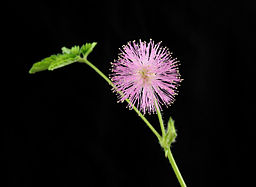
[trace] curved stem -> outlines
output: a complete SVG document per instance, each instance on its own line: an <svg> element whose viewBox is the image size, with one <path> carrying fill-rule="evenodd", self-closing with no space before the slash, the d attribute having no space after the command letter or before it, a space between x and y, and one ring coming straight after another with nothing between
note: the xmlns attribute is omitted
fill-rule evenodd
<svg viewBox="0 0 256 187"><path fill-rule="evenodd" d="M166 136L165 135L165 130L163 121L162 117L161 112L156 99L155 100L155 106L157 113L160 125L162 133L162 137Z"/></svg>
<svg viewBox="0 0 256 187"><path fill-rule="evenodd" d="M111 85L115 90L116 88L115 86L109 78L102 73L99 69L86 59L82 58L77 61L82 62L84 62L85 63L93 69L103 78L107 81L109 85ZM135 106L133 108L134 110L139 116L146 124L154 134L155 134L159 141L161 140L161 136L160 135L150 123L142 114ZM129 100L130 99L125 99L125 101L129 104L131 104ZM119 91L117 92L122 95L123 95L123 93Z"/></svg>
<svg viewBox="0 0 256 187"><path fill-rule="evenodd" d="M186 185L180 172L177 166L173 156L171 152L170 148L168 148L168 152L167 153L169 161L174 171L179 182L181 186L182 187L186 187Z"/></svg>
<svg viewBox="0 0 256 187"><path fill-rule="evenodd" d="M147 125L151 130L157 137L159 141L160 141L162 137L160 135L155 129L149 122L141 113L138 109L134 106L133 110L140 116L138 117L142 117L141 118ZM126 100L130 105L130 102L127 98Z"/></svg>

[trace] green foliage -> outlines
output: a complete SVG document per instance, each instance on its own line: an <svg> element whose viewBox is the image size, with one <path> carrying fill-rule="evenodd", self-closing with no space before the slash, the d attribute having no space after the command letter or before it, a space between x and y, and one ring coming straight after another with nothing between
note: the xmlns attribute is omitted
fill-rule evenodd
<svg viewBox="0 0 256 187"><path fill-rule="evenodd" d="M68 65L75 62L79 59L80 59L80 57L75 55L67 54L56 54L58 55L53 55L54 57L52 63L49 65L48 70L52 70Z"/></svg>
<svg viewBox="0 0 256 187"><path fill-rule="evenodd" d="M87 44L81 46L81 49L79 46L75 46L70 49L65 47L62 47L62 53L54 55L52 55L49 57L45 58L42 60L36 63L34 63L29 72L31 74L42 71L47 70L54 70L73 63L79 61L80 59L84 59L86 60L88 55L92 52L93 48L95 47L97 43L95 42L91 43L85 43Z"/></svg>
<svg viewBox="0 0 256 187"><path fill-rule="evenodd" d="M81 46L80 53L84 56L82 57L87 58L87 56L91 53L93 49L96 45L98 43L94 42L92 43L87 43Z"/></svg>
<svg viewBox="0 0 256 187"><path fill-rule="evenodd" d="M171 143L175 142L175 139L177 136L176 130L174 125L174 121L170 116L168 123L168 125L166 135L166 142L168 146L172 144Z"/></svg>
<svg viewBox="0 0 256 187"><path fill-rule="evenodd" d="M166 132L163 136L161 141L160 142L161 146L164 148L165 152L165 156L167 157L167 154L168 150L173 142L175 142L175 138L177 137L176 129L175 128L173 119L170 116L167 127Z"/></svg>

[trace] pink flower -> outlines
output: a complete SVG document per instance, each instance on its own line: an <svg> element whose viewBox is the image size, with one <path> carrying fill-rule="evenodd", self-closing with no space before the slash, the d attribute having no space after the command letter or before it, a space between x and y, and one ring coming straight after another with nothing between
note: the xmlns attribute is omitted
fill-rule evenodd
<svg viewBox="0 0 256 187"><path fill-rule="evenodd" d="M178 61L174 59L166 47L164 48L160 47L161 42L155 44L151 39L149 43L143 42L140 39L139 43L134 42L129 42L122 49L118 59L112 63L112 70L111 79L116 87L115 91L119 94L119 101L124 101L125 99L129 99L131 103L128 108L132 109L134 105L145 114L146 112L151 113L156 113L156 103L160 110L163 104L167 106L174 102L174 97L177 93L177 87L181 81L180 75L178 69ZM124 94L120 94L121 91Z"/></svg>

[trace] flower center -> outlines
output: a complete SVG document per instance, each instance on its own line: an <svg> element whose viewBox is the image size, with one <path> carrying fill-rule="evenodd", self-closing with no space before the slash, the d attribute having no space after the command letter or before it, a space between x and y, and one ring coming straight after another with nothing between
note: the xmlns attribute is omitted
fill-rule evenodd
<svg viewBox="0 0 256 187"><path fill-rule="evenodd" d="M137 72L139 73L141 80L142 78L143 84L148 84L152 81L151 80L155 75L155 73L152 73L148 67L143 67L142 69Z"/></svg>

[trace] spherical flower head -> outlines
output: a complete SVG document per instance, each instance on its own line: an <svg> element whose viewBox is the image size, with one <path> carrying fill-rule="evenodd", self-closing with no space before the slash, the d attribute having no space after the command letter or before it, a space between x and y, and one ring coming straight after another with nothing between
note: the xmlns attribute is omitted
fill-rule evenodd
<svg viewBox="0 0 256 187"><path fill-rule="evenodd" d="M161 47L161 42L155 44L153 40L148 43L140 41L137 44L136 41L130 42L121 49L118 59L112 63L112 70L111 79L116 87L114 90L119 94L119 101L130 100L129 108L132 109L135 105L142 113L155 113L158 106L160 110L162 104L167 106L174 102L174 97L177 93L177 87L181 81L180 75L178 69L178 61L174 59L168 49Z"/></svg>

